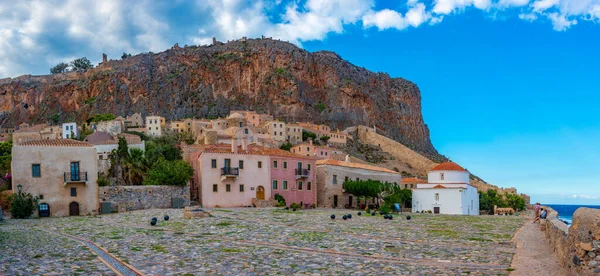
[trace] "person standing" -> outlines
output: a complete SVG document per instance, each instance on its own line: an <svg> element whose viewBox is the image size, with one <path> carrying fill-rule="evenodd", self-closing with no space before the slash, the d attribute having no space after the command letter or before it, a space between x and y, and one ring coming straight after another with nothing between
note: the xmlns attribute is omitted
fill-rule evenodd
<svg viewBox="0 0 600 276"><path fill-rule="evenodd" d="M540 209L541 207L539 202L537 202L534 207L534 224L535 222L535 221L539 220L540 213Z"/></svg>

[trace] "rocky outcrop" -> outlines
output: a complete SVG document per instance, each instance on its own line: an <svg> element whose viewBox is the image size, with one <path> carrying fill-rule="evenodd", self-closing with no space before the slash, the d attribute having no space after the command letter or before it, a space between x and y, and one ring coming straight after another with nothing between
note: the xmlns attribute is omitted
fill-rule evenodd
<svg viewBox="0 0 600 276"><path fill-rule="evenodd" d="M47 122L81 121L92 114L111 113L122 116L138 112L144 115L155 114L165 116L168 120L194 116L203 117L225 116L232 109L248 109L272 114L279 118L291 121L310 121L329 124L334 130L360 124L377 127L378 131L427 156L437 156L421 113L421 98L419 89L413 82L400 78L391 78L388 74L371 72L351 64L334 53L325 51L311 53L288 43L269 39L250 39L199 47L174 47L161 53L146 53L120 60L108 60L96 68L84 73L72 73L43 76L23 76L18 78L0 80L0 114L3 126L15 126L22 122L36 123Z"/></svg>

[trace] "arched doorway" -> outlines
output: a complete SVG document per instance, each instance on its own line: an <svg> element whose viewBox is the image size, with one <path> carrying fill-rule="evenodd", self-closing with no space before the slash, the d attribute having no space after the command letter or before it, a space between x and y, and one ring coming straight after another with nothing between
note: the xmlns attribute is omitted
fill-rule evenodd
<svg viewBox="0 0 600 276"><path fill-rule="evenodd" d="M71 202L69 206L69 215L72 216L79 216L79 204L76 202Z"/></svg>
<svg viewBox="0 0 600 276"><path fill-rule="evenodd" d="M50 215L50 209L48 204L46 203L41 203L39 206L38 210L39 212L39 217L49 217Z"/></svg>
<svg viewBox="0 0 600 276"><path fill-rule="evenodd" d="M256 198L260 200L264 200L265 198L264 187L262 186L258 186L257 189L256 194Z"/></svg>

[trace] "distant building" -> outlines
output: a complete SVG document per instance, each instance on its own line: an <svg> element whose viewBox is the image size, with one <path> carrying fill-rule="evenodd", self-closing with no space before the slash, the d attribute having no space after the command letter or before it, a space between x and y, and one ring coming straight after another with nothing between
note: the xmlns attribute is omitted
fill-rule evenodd
<svg viewBox="0 0 600 276"><path fill-rule="evenodd" d="M272 139L279 142L283 142L287 140L287 138L286 123L279 121L271 121L266 123L266 127L268 131L268 134L270 134Z"/></svg>
<svg viewBox="0 0 600 276"><path fill-rule="evenodd" d="M43 130L48 126L45 124L41 124L30 126L27 124L21 124L18 130L12 133L13 144L21 144L26 142L39 140L43 139L42 134Z"/></svg>
<svg viewBox="0 0 600 276"><path fill-rule="evenodd" d="M403 178L401 184L402 182L402 188L408 189L412 189L416 188L417 184L428 182L419 178L409 177L411 178Z"/></svg>
<svg viewBox="0 0 600 276"><path fill-rule="evenodd" d="M62 138L65 139L75 139L79 137L79 130L77 126L77 123L73 122L69 123L63 123L62 126L62 134L63 134Z"/></svg>
<svg viewBox="0 0 600 276"><path fill-rule="evenodd" d="M128 127L136 128L138 127L142 127L144 122L140 113L134 113L134 114L125 118L125 126Z"/></svg>
<svg viewBox="0 0 600 276"><path fill-rule="evenodd" d="M310 138L308 143L297 144L290 149L290 152L301 155L315 157L321 159L328 159L332 158L334 152L338 152L336 150L327 146L320 146L314 145Z"/></svg>
<svg viewBox="0 0 600 276"><path fill-rule="evenodd" d="M98 122L93 125L92 129L99 132L103 132L107 133L111 135L117 135L123 132L125 127L123 124L123 121L114 119L116 120L104 121Z"/></svg>
<svg viewBox="0 0 600 276"><path fill-rule="evenodd" d="M165 125L166 124L165 119L164 117L158 116L147 116L146 119L146 134L149 136L155 137L163 135L162 134L162 129Z"/></svg>
<svg viewBox="0 0 600 276"><path fill-rule="evenodd" d="M317 169L317 185L318 189L317 194L318 198L317 201L319 207L332 208L342 208L346 206L351 207L356 206L356 197L345 192L343 188L344 182L348 180L376 180L400 185L402 178L400 173L384 168L375 166L345 161L339 161L331 159L316 161Z"/></svg>
<svg viewBox="0 0 600 276"><path fill-rule="evenodd" d="M112 151L118 149L118 137L122 137L125 138L129 149L135 148L145 150L145 144L139 136L125 133L117 136L113 136L109 134L104 132L99 132L97 131L85 137L85 141L93 145L96 150L97 155L98 172L108 174L111 166L110 158L109 156Z"/></svg>
<svg viewBox="0 0 600 276"><path fill-rule="evenodd" d="M52 140L45 140L29 141L13 147L12 164L13 192L18 192L18 184L22 185L22 191L39 197L39 208L38 212L40 216L69 216L91 214L97 214L99 206L96 161L96 151L89 143L68 139L56 139Z"/></svg>
<svg viewBox="0 0 600 276"><path fill-rule="evenodd" d="M413 212L430 211L436 214L478 215L479 215L479 196L476 188L470 185L470 173L466 170L457 164L452 162L444 162L431 169L428 173L428 181L425 183L418 183L412 194L412 208Z"/></svg>
<svg viewBox="0 0 600 276"><path fill-rule="evenodd" d="M287 134L287 141L294 145L302 142L302 130L303 130L301 126L296 124L287 124L286 130Z"/></svg>
<svg viewBox="0 0 600 276"><path fill-rule="evenodd" d="M347 134L345 134L341 132L337 131L339 132L332 132L327 135L330 137L327 143L335 145L345 146L347 143Z"/></svg>

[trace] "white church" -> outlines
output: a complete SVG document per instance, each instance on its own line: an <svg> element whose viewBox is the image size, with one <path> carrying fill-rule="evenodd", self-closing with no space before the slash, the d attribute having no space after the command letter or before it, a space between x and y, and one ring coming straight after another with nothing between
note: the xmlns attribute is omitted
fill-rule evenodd
<svg viewBox="0 0 600 276"><path fill-rule="evenodd" d="M413 189L412 198L413 212L430 211L436 214L475 215L479 215L479 196L476 188L470 184L470 173L466 170L457 164L452 162L444 162L431 169L428 173L428 179L427 183L417 183L416 188Z"/></svg>

